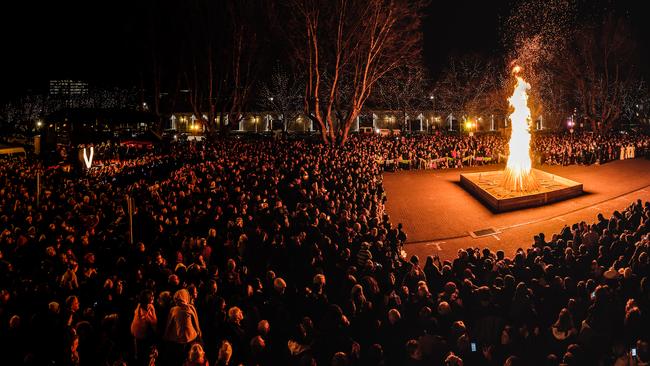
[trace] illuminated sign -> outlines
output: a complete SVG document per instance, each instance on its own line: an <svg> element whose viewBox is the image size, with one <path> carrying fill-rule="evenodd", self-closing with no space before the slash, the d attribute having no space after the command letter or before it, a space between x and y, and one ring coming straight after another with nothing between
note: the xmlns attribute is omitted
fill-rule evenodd
<svg viewBox="0 0 650 366"><path fill-rule="evenodd" d="M90 168L92 164L94 152L94 148L91 146L89 149L89 156L88 153L88 149L86 148L83 149L83 156L85 164L87 169L91 169Z"/></svg>

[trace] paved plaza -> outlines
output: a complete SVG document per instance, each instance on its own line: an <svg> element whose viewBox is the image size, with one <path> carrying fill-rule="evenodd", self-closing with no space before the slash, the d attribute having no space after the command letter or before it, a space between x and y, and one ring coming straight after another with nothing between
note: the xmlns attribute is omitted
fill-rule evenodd
<svg viewBox="0 0 650 366"><path fill-rule="evenodd" d="M502 165L460 169L403 171L383 174L387 198L386 209L393 223L403 223L408 237L406 250L409 255L416 254L422 258L437 253L443 258L450 258L456 255L458 249L473 246L504 249L509 256L519 247L529 247L535 234L542 232L549 238L564 227L580 221L593 222L599 212L609 217L614 210L621 210L635 199L650 200L650 160L636 159L589 166L545 166L536 168L583 183L585 194L579 197L545 206L503 213L494 213L462 188L459 183L460 173L503 169ZM485 229L495 229L497 234L476 238L469 233Z"/></svg>

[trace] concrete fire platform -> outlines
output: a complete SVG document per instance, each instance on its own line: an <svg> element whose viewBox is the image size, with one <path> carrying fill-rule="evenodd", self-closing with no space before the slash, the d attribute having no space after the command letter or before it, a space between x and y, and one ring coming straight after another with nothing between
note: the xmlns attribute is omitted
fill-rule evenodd
<svg viewBox="0 0 650 366"><path fill-rule="evenodd" d="M481 201L494 212L502 212L543 205L579 196L583 193L583 184L549 173L536 169L532 169L531 172L535 177L539 184L539 189L529 192L514 192L507 190L501 186L503 179L504 170L461 174L460 179L461 186Z"/></svg>

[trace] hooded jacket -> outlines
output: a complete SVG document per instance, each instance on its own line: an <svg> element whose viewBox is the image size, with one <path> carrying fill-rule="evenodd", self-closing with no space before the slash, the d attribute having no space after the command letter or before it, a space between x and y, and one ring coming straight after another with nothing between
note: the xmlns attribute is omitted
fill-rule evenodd
<svg viewBox="0 0 650 366"><path fill-rule="evenodd" d="M195 307L190 302L190 296L188 290L180 289L174 295L174 301L176 305L171 308L170 311L164 335L164 339L170 342L184 344L194 341L201 336L198 317Z"/></svg>

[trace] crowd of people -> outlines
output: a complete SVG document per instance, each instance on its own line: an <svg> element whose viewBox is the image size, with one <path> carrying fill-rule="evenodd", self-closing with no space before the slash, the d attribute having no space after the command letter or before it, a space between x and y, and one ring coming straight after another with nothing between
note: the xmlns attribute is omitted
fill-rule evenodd
<svg viewBox="0 0 650 366"><path fill-rule="evenodd" d="M480 134L475 136L439 133L430 135L388 138L376 137L372 146L375 150L378 161L388 170L403 168L414 169L439 169L456 168L505 162L508 154L508 139L500 134ZM577 133L573 134L542 133L534 134L531 143L532 159L540 165L582 165L601 164L612 161L646 156L650 149L650 136L643 134L627 134L613 133L607 134Z"/></svg>
<svg viewBox="0 0 650 366"><path fill-rule="evenodd" d="M619 133L603 134L582 133L561 135L549 134L533 139L533 148L542 164L553 165L566 165L579 164L583 165L600 164L610 161L632 159L638 156L646 156L650 150L650 137L644 134L623 134Z"/></svg>
<svg viewBox="0 0 650 366"><path fill-rule="evenodd" d="M416 136L391 138L375 137L369 139L368 145L374 152L381 164L389 169L398 168L401 163L411 168L443 169L484 164L498 161L500 154L503 154L506 140L496 134L484 134L471 137L466 135L448 134L436 134Z"/></svg>
<svg viewBox="0 0 650 366"><path fill-rule="evenodd" d="M402 247L408 235L385 214L380 155L385 159L410 152L440 156L456 149L490 155L500 142L496 136L464 140L449 136L440 148L427 146L426 140L401 140L354 136L344 148L299 141L288 142L223 140L176 145L170 153L147 156L108 173L99 167L83 174L45 167L30 159L3 160L0 169L0 342L3 364L110 365L352 365L631 365L650 361L648 344L650 204L638 201L608 218L600 215L592 222L579 222L546 239L542 233L512 256L482 248L460 249L456 258L407 257ZM35 196L36 172L41 172L41 196ZM135 202L132 217L127 213L127 195Z"/></svg>

